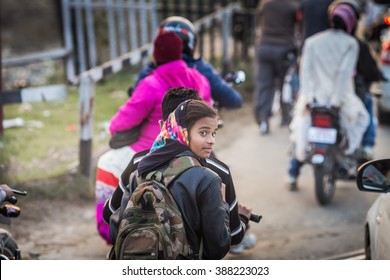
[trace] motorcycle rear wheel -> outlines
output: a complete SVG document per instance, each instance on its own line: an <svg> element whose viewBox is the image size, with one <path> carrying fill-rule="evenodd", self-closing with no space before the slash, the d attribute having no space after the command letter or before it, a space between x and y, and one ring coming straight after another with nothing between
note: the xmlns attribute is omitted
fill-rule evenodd
<svg viewBox="0 0 390 280"><path fill-rule="evenodd" d="M315 188L315 192L316 198L320 205L325 205L329 204L332 200L335 192L335 175L333 171L333 167L328 168L328 169L323 165L314 165Z"/></svg>

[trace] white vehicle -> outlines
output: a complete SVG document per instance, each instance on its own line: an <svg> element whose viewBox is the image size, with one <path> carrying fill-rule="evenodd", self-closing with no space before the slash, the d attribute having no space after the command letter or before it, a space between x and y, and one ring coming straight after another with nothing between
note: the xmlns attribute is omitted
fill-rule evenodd
<svg viewBox="0 0 390 280"><path fill-rule="evenodd" d="M365 228L365 249L366 259L379 259L390 260L390 159L383 159L379 160L373 160L362 165L359 169L357 177L357 183L359 190L363 191L383 193L379 195L379 196L370 208L367 214Z"/></svg>

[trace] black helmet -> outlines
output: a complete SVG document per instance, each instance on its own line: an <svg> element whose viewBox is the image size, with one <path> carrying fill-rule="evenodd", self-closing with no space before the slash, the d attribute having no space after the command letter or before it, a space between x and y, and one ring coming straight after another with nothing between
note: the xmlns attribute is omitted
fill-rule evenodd
<svg viewBox="0 0 390 280"><path fill-rule="evenodd" d="M183 17L177 16L172 16L163 20L160 25L159 33L169 31L173 31L182 39L183 43L183 52L192 56L194 52L196 44L196 34L194 25L187 19Z"/></svg>

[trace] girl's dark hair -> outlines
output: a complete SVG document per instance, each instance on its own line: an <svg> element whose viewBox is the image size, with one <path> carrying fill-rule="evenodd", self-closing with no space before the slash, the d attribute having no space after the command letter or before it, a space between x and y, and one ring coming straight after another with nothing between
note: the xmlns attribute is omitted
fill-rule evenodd
<svg viewBox="0 0 390 280"><path fill-rule="evenodd" d="M202 101L196 100L191 100L188 104L186 110L185 119L186 127L188 131L192 128L197 121L201 119L206 117L215 118L217 117L217 114L215 110L211 107Z"/></svg>
<svg viewBox="0 0 390 280"><path fill-rule="evenodd" d="M332 20L331 23L332 24L334 29L338 29L343 30L347 32L347 28L344 21L341 17L337 16L333 16L331 20Z"/></svg>
<svg viewBox="0 0 390 280"><path fill-rule="evenodd" d="M162 101L162 112L163 120L166 120L168 118L169 114L173 112L178 106L178 105L186 100L193 99L197 100L201 100L197 91L194 89L182 87L177 87L175 88L169 89L165 94Z"/></svg>

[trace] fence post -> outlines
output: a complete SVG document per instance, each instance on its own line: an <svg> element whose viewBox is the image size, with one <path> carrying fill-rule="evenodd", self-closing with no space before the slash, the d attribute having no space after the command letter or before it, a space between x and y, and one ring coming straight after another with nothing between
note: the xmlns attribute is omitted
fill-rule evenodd
<svg viewBox="0 0 390 280"><path fill-rule="evenodd" d="M156 0L152 0L150 5L151 5L150 15L151 19L151 41L153 41L157 31L159 25L157 13L157 5Z"/></svg>
<svg viewBox="0 0 390 280"><path fill-rule="evenodd" d="M88 39L89 59L89 68L98 66L97 65L97 51L95 35L94 28L94 19L91 0L86 0L85 4L86 16L86 24Z"/></svg>
<svg viewBox="0 0 390 280"><path fill-rule="evenodd" d="M211 24L209 28L209 32L210 48L210 60L213 61L214 61L215 57L215 27L216 23L215 19L211 19ZM214 11L214 2L210 1L208 6L208 10L207 13L210 14Z"/></svg>
<svg viewBox="0 0 390 280"><path fill-rule="evenodd" d="M230 67L229 56L229 39L231 32L231 28L230 30L231 24L231 12L230 10L230 15L225 11L222 16L222 26L223 46L222 69L222 74L224 75L228 72Z"/></svg>
<svg viewBox="0 0 390 280"><path fill-rule="evenodd" d="M95 90L95 84L89 76L84 76L80 78L79 91L79 101L80 123L80 145L79 154L80 164L79 169L80 173L88 177L92 176L91 175L91 171L92 147L93 125L93 110Z"/></svg>
<svg viewBox="0 0 390 280"><path fill-rule="evenodd" d="M126 28L124 10L124 4L123 0L118 0L117 3L117 8L118 22L119 20L118 27L119 31L120 49L120 55L122 55L128 52L127 38L126 33Z"/></svg>
<svg viewBox="0 0 390 280"><path fill-rule="evenodd" d="M106 0L107 13L108 33L109 40L110 54L110 59L114 59L118 56L117 51L117 44L116 39L117 41L115 22L115 17L114 12L113 1L111 0Z"/></svg>
<svg viewBox="0 0 390 280"><path fill-rule="evenodd" d="M74 51L73 45L72 38L71 17L70 12L69 0L62 0L62 9L63 31L63 38L65 46L66 51L68 54L66 57L66 73L67 81L72 83L75 79L75 66L74 55L73 51Z"/></svg>
<svg viewBox="0 0 390 280"><path fill-rule="evenodd" d="M198 41L199 55L202 57L204 54L204 27L205 26L201 25L198 31L197 37L198 35ZM198 7L197 8L197 12L198 18L202 18L204 15L203 4L204 4L203 0L198 0L197 3Z"/></svg>
<svg viewBox="0 0 390 280"><path fill-rule="evenodd" d="M147 10L146 4L144 0L139 0L139 8L140 8L139 12L139 16L141 25L140 29L141 37L141 46L142 46L148 43L148 36L147 17L146 8Z"/></svg>
<svg viewBox="0 0 390 280"><path fill-rule="evenodd" d="M83 25L83 17L81 1L77 0L77 4L75 9L76 27L77 45L78 59L79 69L79 73L81 73L87 70L87 63L85 53L85 43L83 31L84 30Z"/></svg>
<svg viewBox="0 0 390 280"><path fill-rule="evenodd" d="M128 14L129 28L131 44L131 51L133 51L137 49L139 47L137 34L138 34L136 22L136 17L134 5L134 1L132 0L128 0L128 7L129 9Z"/></svg>
<svg viewBox="0 0 390 280"><path fill-rule="evenodd" d="M164 19L168 17L169 12L168 1L166 0L161 0L161 6L162 6L161 10L162 16Z"/></svg>

